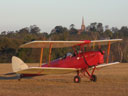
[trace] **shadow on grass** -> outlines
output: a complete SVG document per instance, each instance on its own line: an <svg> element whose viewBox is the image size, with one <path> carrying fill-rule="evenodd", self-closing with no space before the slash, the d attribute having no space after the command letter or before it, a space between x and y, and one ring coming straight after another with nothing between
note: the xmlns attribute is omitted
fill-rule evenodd
<svg viewBox="0 0 128 96"><path fill-rule="evenodd" d="M19 77L17 76L8 76L10 77L6 76L0 76L0 80L8 80L15 79L19 79Z"/></svg>
<svg viewBox="0 0 128 96"><path fill-rule="evenodd" d="M0 80L17 80L22 79L20 80L25 79L32 79L34 77L36 77L34 76L29 76L30 77L26 77L28 76L20 78L18 75L13 75L15 74L11 75L6 75L8 74L4 75L0 75ZM46 78L42 79L36 79L40 81L52 82L65 83L74 83L73 78L72 80L68 80L63 78ZM86 80L81 80L81 83L88 83L92 81ZM38 75L40 76L36 76L37 77L43 76L45 75ZM78 82L78 84L79 84L79 83Z"/></svg>
<svg viewBox="0 0 128 96"><path fill-rule="evenodd" d="M6 76L2 75L4 76L0 76L0 80L16 80L17 79L18 81L19 78L20 77L16 75L12 76L8 76L4 75ZM29 77L23 77L20 79L31 79L33 76Z"/></svg>

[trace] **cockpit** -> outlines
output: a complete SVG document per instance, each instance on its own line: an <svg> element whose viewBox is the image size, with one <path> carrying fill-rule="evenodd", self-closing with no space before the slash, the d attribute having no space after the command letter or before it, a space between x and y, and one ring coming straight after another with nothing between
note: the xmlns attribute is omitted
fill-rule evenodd
<svg viewBox="0 0 128 96"><path fill-rule="evenodd" d="M72 53L68 53L67 52L66 57L70 56L71 58L73 56Z"/></svg>

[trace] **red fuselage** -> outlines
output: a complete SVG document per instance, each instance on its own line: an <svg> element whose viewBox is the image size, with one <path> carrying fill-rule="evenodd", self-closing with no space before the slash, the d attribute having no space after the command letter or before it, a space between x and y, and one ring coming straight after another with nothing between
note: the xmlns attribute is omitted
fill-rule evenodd
<svg viewBox="0 0 128 96"><path fill-rule="evenodd" d="M104 61L103 55L104 56L100 51L90 51L88 52L78 53L77 55L73 56L67 56L64 58L60 58L50 62L50 64L45 64L41 66L44 67L53 67L68 68L79 68L83 69L84 68L88 68L90 66L97 66L98 64L102 64Z"/></svg>

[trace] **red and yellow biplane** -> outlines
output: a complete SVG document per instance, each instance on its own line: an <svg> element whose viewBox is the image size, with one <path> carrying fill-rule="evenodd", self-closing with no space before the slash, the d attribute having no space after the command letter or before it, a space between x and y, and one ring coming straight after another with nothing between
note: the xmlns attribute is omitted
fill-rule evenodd
<svg viewBox="0 0 128 96"><path fill-rule="evenodd" d="M38 67L29 67L19 58L15 56L12 57L12 64L13 72L19 75L19 81L22 77L29 76L34 76L52 74L64 74L74 72L76 72L76 76L74 77L74 81L75 83L79 83L81 81L81 77L85 76L89 78L90 80L95 82L97 78L95 74L94 76L95 69L98 68L116 64L120 63L118 62L108 63L109 61L110 48L112 43L114 43L122 41L122 39L111 39L109 40L96 40L92 41L88 40L80 41L34 41L21 45L20 48L41 48L40 62L40 66ZM63 48L65 47L72 47L73 51L74 49L74 54L70 53L66 53L68 54L62 58L61 58L51 61L51 58L52 48ZM49 48L49 54L48 63L42 64L43 56L43 49L45 48ZM103 45L107 45L108 46L107 55L106 59L104 61L104 51L101 50L101 46ZM88 51L87 48L95 48L95 46L99 46L99 50L97 51ZM92 68L92 72L87 71ZM79 50L77 50L77 47L79 47ZM86 50L85 52L85 47L87 47Z"/></svg>

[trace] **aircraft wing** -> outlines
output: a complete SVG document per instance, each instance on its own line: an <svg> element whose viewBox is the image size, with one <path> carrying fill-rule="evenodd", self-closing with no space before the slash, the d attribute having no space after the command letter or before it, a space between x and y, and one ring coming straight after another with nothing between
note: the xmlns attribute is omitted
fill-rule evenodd
<svg viewBox="0 0 128 96"><path fill-rule="evenodd" d="M121 62L113 62L113 63L101 64L97 66L96 67L96 68L100 68L107 67L107 66L119 64Z"/></svg>
<svg viewBox="0 0 128 96"><path fill-rule="evenodd" d="M16 72L16 73L23 74L36 74L43 75L56 74L65 74L75 72L79 70L80 70L82 69L70 68L64 68L50 67L30 67L27 69L21 70ZM96 68L100 68L107 67L107 66L119 64L121 62L114 62L112 63L105 64L101 64L97 66L96 67Z"/></svg>
<svg viewBox="0 0 128 96"><path fill-rule="evenodd" d="M57 48L70 47L80 44L87 44L91 42L88 40L84 40L86 41L34 41L21 45L20 48L49 48L50 46L50 44L52 44L52 48Z"/></svg>
<svg viewBox="0 0 128 96"><path fill-rule="evenodd" d="M122 39L109 39L107 40L95 40L91 41L90 46L103 45L108 45L109 41L111 44L122 41Z"/></svg>
<svg viewBox="0 0 128 96"><path fill-rule="evenodd" d="M48 67L30 67L30 68L18 71L15 73L24 74L37 74L41 75L54 74L64 74L68 73L75 72L80 69L70 68L62 68Z"/></svg>
<svg viewBox="0 0 128 96"><path fill-rule="evenodd" d="M51 44L52 46L52 48L59 48L70 47L74 46L85 45L86 48L87 44L90 44L90 46L103 45L107 45L109 41L110 42L112 43L122 41L122 39L110 39L108 40L97 40L89 41L91 40L77 41L34 41L21 45L20 48L49 48Z"/></svg>

